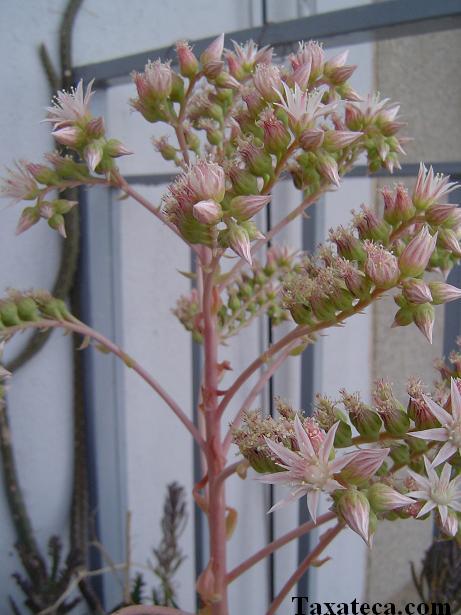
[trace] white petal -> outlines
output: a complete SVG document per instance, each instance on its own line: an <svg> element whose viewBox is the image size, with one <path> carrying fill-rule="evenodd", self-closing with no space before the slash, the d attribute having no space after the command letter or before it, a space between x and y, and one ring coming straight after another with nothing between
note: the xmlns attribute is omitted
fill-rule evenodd
<svg viewBox="0 0 461 615"><path fill-rule="evenodd" d="M442 425L449 424L452 422L452 416L444 409L439 405L435 403L432 399L424 395L423 396L424 400L428 406L433 415L437 418Z"/></svg>
<svg viewBox="0 0 461 615"><path fill-rule="evenodd" d="M445 463L440 476L440 485L443 489L447 489L449 485L450 481L452 467L447 463Z"/></svg>
<svg viewBox="0 0 461 615"><path fill-rule="evenodd" d="M440 514L442 522L442 524L445 524L447 519L448 513L448 509L446 505L439 505L438 508L438 510Z"/></svg>
<svg viewBox="0 0 461 615"><path fill-rule="evenodd" d="M451 378L451 401L452 415L457 422L461 417L461 395L459 389L457 385L457 379Z"/></svg>
<svg viewBox="0 0 461 615"><path fill-rule="evenodd" d="M296 415L294 423L294 427L297 441L301 452L305 457L312 457L316 456L315 451L313 447L309 437L300 420L299 415Z"/></svg>
<svg viewBox="0 0 461 615"><path fill-rule="evenodd" d="M428 480L424 477L420 475L409 469L407 470L410 476L415 480L417 484L421 486L428 491L430 490L430 484Z"/></svg>
<svg viewBox="0 0 461 615"><path fill-rule="evenodd" d="M333 445L336 432L339 426L339 420L331 427L327 433L325 438L320 447L319 452L319 457L324 463L328 463L329 458Z"/></svg>
<svg viewBox="0 0 461 615"><path fill-rule="evenodd" d="M434 428L422 431L414 432L409 433L411 436L425 440L436 441L446 441L449 437L448 433L446 429L442 427L443 428Z"/></svg>
<svg viewBox="0 0 461 615"><path fill-rule="evenodd" d="M317 517L317 512L319 501L320 495L320 491L316 489L311 491L307 495L307 503L308 509L314 523L316 523Z"/></svg>
<svg viewBox="0 0 461 615"><path fill-rule="evenodd" d="M420 512L418 513L417 518L424 516L424 515L433 510L436 506L436 504L434 502L430 501L428 501L422 508Z"/></svg>
<svg viewBox="0 0 461 615"><path fill-rule="evenodd" d="M282 445L277 443L273 441L268 438L265 438L265 442L272 452L274 452L277 457L281 459L284 464L291 466L296 463L301 459L298 454L288 449Z"/></svg>
<svg viewBox="0 0 461 615"><path fill-rule="evenodd" d="M290 503L301 498L306 492L304 487L295 490L287 496L275 504L268 512L268 514L273 512L278 509L285 506Z"/></svg>
<svg viewBox="0 0 461 615"><path fill-rule="evenodd" d="M449 458L457 451L457 447L450 442L448 440L442 447L432 462L432 466L435 467L443 462Z"/></svg>

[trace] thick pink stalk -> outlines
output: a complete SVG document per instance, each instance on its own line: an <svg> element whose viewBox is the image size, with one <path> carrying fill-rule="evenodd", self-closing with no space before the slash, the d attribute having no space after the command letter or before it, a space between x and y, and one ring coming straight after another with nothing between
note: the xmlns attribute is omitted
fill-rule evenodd
<svg viewBox="0 0 461 615"><path fill-rule="evenodd" d="M204 275L203 299L202 303L204 323L204 380L203 403L205 415L208 469L208 516L210 540L210 558L214 580L214 593L220 597L219 602L211 604L212 615L228 615L226 556L226 509L224 481L219 479L225 464L221 440L220 418L217 411L218 405L218 398L217 393L219 381L218 368L218 354L219 334L217 328L216 307L214 303L214 287L215 261L211 258Z"/></svg>
<svg viewBox="0 0 461 615"><path fill-rule="evenodd" d="M134 371L161 397L192 435L202 450L206 449L205 443L197 428L173 399L147 371L131 357L118 346L103 335L76 319L72 321L57 321L44 319L39 321L28 322L18 326L9 328L9 333L13 334L16 331L21 331L32 328L37 329L58 328L62 328L80 335L85 338L89 338L95 340L103 347L121 359L128 367Z"/></svg>
<svg viewBox="0 0 461 615"><path fill-rule="evenodd" d="M333 512L328 512L317 518L317 523L310 521L306 522L293 530L287 533L270 543L228 573L227 578L227 583L229 584L263 559L267 557L272 553L293 540L309 532L315 528L335 518L336 514Z"/></svg>
<svg viewBox="0 0 461 615"><path fill-rule="evenodd" d="M339 523L338 524L324 533L320 539L317 545L306 557L297 569L285 584L270 606L270 607L265 615L275 615L279 607L293 586L296 584L306 571L315 561L322 552L331 542L341 530L344 526Z"/></svg>

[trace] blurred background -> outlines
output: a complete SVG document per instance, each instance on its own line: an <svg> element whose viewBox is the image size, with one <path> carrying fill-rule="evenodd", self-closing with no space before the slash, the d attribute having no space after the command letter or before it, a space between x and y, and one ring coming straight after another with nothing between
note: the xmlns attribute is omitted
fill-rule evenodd
<svg viewBox="0 0 461 615"><path fill-rule="evenodd" d="M187 610L195 609L194 577L206 560L207 546L200 516L195 512L190 491L199 474L198 460L180 424L135 376L108 357L89 350L75 358L71 340L56 331L41 351L14 372L2 421L3 485L0 491L0 613L12 612L7 600L12 596L22 612L38 612L23 606L24 596L11 574L24 571L14 546L20 537L33 535L35 542L28 547L45 552L50 535L62 538L64 557L71 546L100 542L114 563L125 562L129 550L134 572L143 570L148 588L159 580L143 568L162 538L160 524L167 485L174 481L185 487L188 521L179 543L185 558L175 578L178 603ZM166 57L173 42L184 37L192 42L226 32L226 46L246 39L246 29L261 45L274 42L280 60L295 47L298 38L323 40L329 56L349 47L349 63L359 64L351 85L362 94L375 90L398 102L410 137L403 180L411 185L419 160L437 164L439 169L461 177L461 39L459 33L461 4L457 2L318 0L82 0L72 25L74 79L97 75L94 113L104 115L108 132L136 154L120 161L121 170L138 189L158 204L173 169L153 149L150 138L167 132L130 112L127 100L135 94L128 73L161 54ZM79 267L73 290L85 320L117 341L151 371L193 417L200 353L170 311L180 294L188 291L191 282L176 272L190 269L190 253L133 202L116 200L109 190L82 191ZM433 360L450 351L460 330L460 307L439 308L432 347L413 327L390 329L394 311L391 299L384 299L342 328L331 332L301 359L292 359L273 384L273 391L309 412L315 391L337 398L340 387L360 391L366 400L376 377L389 377L403 401L407 377L415 375L429 384L434 380ZM40 124L50 99L50 87L38 49L43 42L56 68L70 29L60 30L68 0L19 0L1 3L0 48L1 58L0 166L9 166L14 158L39 162L53 147L47 124ZM410 561L419 564L432 539L431 522L381 523L371 552L348 529L326 552L332 559L309 574L295 593L317 601L404 602L418 598L411 578ZM0 288L53 288L63 255L62 240L43 223L15 238L19 207L2 209L0 227ZM268 520L268 493L261 485L234 477L229 482L229 504L241 511L240 522L230 544L230 568L261 547L266 540L294 527L306 514L295 505ZM378 207L377 188L396 179L371 178L361 169L335 193L330 193L316 205L310 218L294 225L284 239L293 247L311 248L326 237L329 227L348 222L351 210L363 203ZM271 563L263 562L231 587L231 612L263 614L270 594L280 588L308 546L305 542L285 548ZM245 333L244 342L222 350L236 371L254 358L267 343L268 323L256 323ZM92 588L110 610L123 599L116 573L95 579ZM273 224L300 200L290 182L282 182L273 196ZM20 487L28 515L13 519L10 506ZM96 568L109 565L107 557L94 545L88 552L89 564ZM8 346L5 358L11 361L28 342L24 337ZM255 406L270 409L268 390ZM12 450L19 482L12 484ZM127 544L127 512L131 512L129 548ZM19 526L28 516L33 530ZM295 612L289 600L282 612ZM85 614L84 604L74 610Z"/></svg>

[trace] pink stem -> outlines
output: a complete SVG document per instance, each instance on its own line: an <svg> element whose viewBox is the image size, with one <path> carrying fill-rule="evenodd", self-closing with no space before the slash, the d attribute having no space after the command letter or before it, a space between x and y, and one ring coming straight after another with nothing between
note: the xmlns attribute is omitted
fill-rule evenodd
<svg viewBox="0 0 461 615"><path fill-rule="evenodd" d="M293 540L309 532L313 529L335 518L337 514L329 512L322 515L317 519L317 523L310 521L306 522L298 527L270 543L231 571L227 576L227 583L230 584L250 568L277 550Z"/></svg>
<svg viewBox="0 0 461 615"><path fill-rule="evenodd" d="M201 449L206 450L206 444L196 427L179 406L173 399L153 377L139 364L113 342L100 333L77 320L71 321L56 321L44 319L40 321L28 322L22 325L10 328L11 333L31 328L39 329L54 328L62 328L92 339L96 341L113 354L120 358L127 366L135 371L165 402L188 430L197 442Z"/></svg>
<svg viewBox="0 0 461 615"><path fill-rule="evenodd" d="M289 357L290 353L298 342L294 342L289 345L284 352L282 352L272 364L261 376L243 403L240 409L231 424L224 439L223 446L224 452L227 453L231 443L233 430L237 428L241 420L242 415L245 410L249 408L257 396L262 390L264 386L285 361Z"/></svg>
<svg viewBox="0 0 461 615"><path fill-rule="evenodd" d="M269 610L267 611L266 615L275 615L277 610L291 589L299 580L316 559L342 529L343 525L339 523L336 526L326 531L322 536L317 545L306 557L297 569L285 584L270 606Z"/></svg>
<svg viewBox="0 0 461 615"><path fill-rule="evenodd" d="M208 448L208 475L209 511L208 516L210 540L210 559L214 582L214 593L219 596L219 601L211 605L212 615L228 615L226 573L226 508L224 482L219 479L225 463L222 447L220 418L217 411L218 403L217 391L219 382L218 369L218 352L219 336L217 327L216 308L214 304L215 271L216 265L215 260L211 258L204 275L203 299L204 335L204 385L203 400L205 416L206 434L206 440Z"/></svg>
<svg viewBox="0 0 461 615"><path fill-rule="evenodd" d="M326 187L322 187L312 195L303 199L301 203L291 212L276 224L265 236L265 237L257 241L251 248L251 255L255 254L262 246L266 244L278 233L297 217L305 211L309 206L313 205L324 191ZM228 286L235 278L240 269L245 265L245 261L242 258L231 270L225 278L221 286L223 288Z"/></svg>
<svg viewBox="0 0 461 615"><path fill-rule="evenodd" d="M179 609L167 607L158 606L138 605L133 605L131 606L125 607L116 611L113 615L193 615L192 613L184 611Z"/></svg>
<svg viewBox="0 0 461 615"><path fill-rule="evenodd" d="M251 363L238 377L227 391L220 403L218 409L219 416L221 416L236 393L243 384L262 366L275 354L282 349L288 344L309 332L309 327L305 326L298 326L283 337Z"/></svg>

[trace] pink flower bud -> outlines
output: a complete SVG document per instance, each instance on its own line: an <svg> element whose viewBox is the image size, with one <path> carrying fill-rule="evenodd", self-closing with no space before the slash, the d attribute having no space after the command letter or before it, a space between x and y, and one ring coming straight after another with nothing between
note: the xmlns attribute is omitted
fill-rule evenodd
<svg viewBox="0 0 461 615"><path fill-rule="evenodd" d="M424 210L433 205L445 194L447 194L457 188L456 182L449 182L449 176L445 176L441 174L435 174L431 165L428 171L423 163L420 163L420 167L412 197L415 207L420 210Z"/></svg>
<svg viewBox="0 0 461 615"><path fill-rule="evenodd" d="M320 147L323 143L325 134L323 130L316 128L312 128L314 129L309 129L302 132L299 138L300 144L303 149L307 151L314 151Z"/></svg>
<svg viewBox="0 0 461 615"><path fill-rule="evenodd" d="M366 544L370 545L369 525L370 521L370 505L365 494L355 489L349 489L340 493L336 505L339 514L351 529L362 537Z"/></svg>
<svg viewBox="0 0 461 615"><path fill-rule="evenodd" d="M234 223L229 226L228 239L230 248L251 265L252 263L250 239L247 231L237 224Z"/></svg>
<svg viewBox="0 0 461 615"><path fill-rule="evenodd" d="M40 218L40 213L38 209L34 207L26 207L23 211L21 215L18 223L16 229L16 236L24 232L30 228L38 222Z"/></svg>
<svg viewBox="0 0 461 615"><path fill-rule="evenodd" d="M442 226L448 228L458 228L461 224L461 209L457 205L445 204L437 204L427 208L425 215L426 219L431 225L438 226Z"/></svg>
<svg viewBox="0 0 461 615"><path fill-rule="evenodd" d="M104 148L105 152L111 157L115 158L127 155L133 154L133 152L127 149L121 142L116 139L111 139L107 141L107 142Z"/></svg>
<svg viewBox="0 0 461 615"><path fill-rule="evenodd" d="M365 266L365 272L372 282L379 288L390 288L396 285L400 277L400 273L397 258L380 245L371 242L367 240L364 244L365 249L367 254L367 258Z"/></svg>
<svg viewBox="0 0 461 615"><path fill-rule="evenodd" d="M61 144L69 147L73 147L77 144L80 133L79 129L73 126L65 126L56 130L51 133L53 137L57 142Z"/></svg>
<svg viewBox="0 0 461 615"><path fill-rule="evenodd" d="M434 323L435 315L433 306L429 303L418 305L413 314L413 318L414 322L429 342L432 344L433 325Z"/></svg>
<svg viewBox="0 0 461 615"><path fill-rule="evenodd" d="M103 137L105 132L105 127L104 120L101 116L93 118L89 121L85 128L85 134L88 138L93 139Z"/></svg>
<svg viewBox="0 0 461 615"><path fill-rule="evenodd" d="M201 160L190 168L188 175L188 184L199 200L212 200L217 202L221 202L225 194L225 176L223 168L215 163Z"/></svg>
<svg viewBox="0 0 461 615"><path fill-rule="evenodd" d="M443 248L449 251L453 254L459 257L461 254L461 248L455 232L451 229L445 229L443 228L438 231L438 235L439 245Z"/></svg>
<svg viewBox="0 0 461 615"><path fill-rule="evenodd" d="M240 196L233 198L230 204L230 214L238 220L248 220L254 216L266 205L271 201L271 195L249 195L247 196Z"/></svg>
<svg viewBox="0 0 461 615"><path fill-rule="evenodd" d="M211 225L215 224L221 220L222 216L222 209L219 203L211 200L207 200L205 201L201 201L193 205L192 211L194 218L203 224Z"/></svg>
<svg viewBox="0 0 461 615"><path fill-rule="evenodd" d="M341 473L341 477L347 482L354 484L361 484L369 480L377 472L384 462L390 452L389 448L372 448L368 449L363 449L357 452L350 453L348 456L351 460Z"/></svg>
<svg viewBox="0 0 461 615"><path fill-rule="evenodd" d="M230 89L238 91L242 87L238 80L233 77L227 72L223 70L216 79L216 84L218 87Z"/></svg>
<svg viewBox="0 0 461 615"><path fill-rule="evenodd" d="M274 110L267 108L261 114L257 124L263 128L264 132L264 143L267 149L270 153L277 154L283 153L289 145L291 140L291 136L283 123L275 115Z"/></svg>
<svg viewBox="0 0 461 615"><path fill-rule="evenodd" d="M93 142L86 147L84 151L84 158L90 171L94 173L96 168L102 160L103 150L100 144Z"/></svg>
<svg viewBox="0 0 461 615"><path fill-rule="evenodd" d="M400 220L396 211L395 195L391 188L386 186L381 189L381 193L383 197L384 203L384 220L390 224L395 225Z"/></svg>
<svg viewBox="0 0 461 615"><path fill-rule="evenodd" d="M461 298L461 289L446 283L442 282L429 282L429 286L432 296L432 304L437 305L444 304Z"/></svg>
<svg viewBox="0 0 461 615"><path fill-rule="evenodd" d="M396 188L395 205L395 215L398 221L402 221L405 222L411 219L415 215L416 211L411 199L406 188L402 184L398 184Z"/></svg>
<svg viewBox="0 0 461 615"><path fill-rule="evenodd" d="M392 510L413 504L415 501L407 496L400 493L388 485L381 483L375 483L368 489L368 500L373 510L377 513Z"/></svg>
<svg viewBox="0 0 461 615"><path fill-rule="evenodd" d="M361 132L348 131L334 130L325 132L324 146L329 149L335 151L346 147L357 141L365 133Z"/></svg>
<svg viewBox="0 0 461 615"><path fill-rule="evenodd" d="M330 182L333 186L338 187L340 186L340 178L338 170L338 166L336 161L333 157L325 153L323 153L318 155L317 169L322 176Z"/></svg>
<svg viewBox="0 0 461 615"><path fill-rule="evenodd" d="M298 67L293 73L290 77L289 84L293 86L296 84L304 91L308 89L310 76L311 72L311 66L310 62Z"/></svg>
<svg viewBox="0 0 461 615"><path fill-rule="evenodd" d="M202 53L200 57L201 63L205 66L210 63L220 61L223 52L224 46L224 34L220 34L217 38L213 40L210 44Z"/></svg>
<svg viewBox="0 0 461 615"><path fill-rule="evenodd" d="M183 40L176 43L176 49L180 71L183 76L190 79L196 75L199 69L198 61L190 46L187 41Z"/></svg>
<svg viewBox="0 0 461 615"><path fill-rule="evenodd" d="M457 515L453 512L449 510L446 518L444 522L440 518L440 526L443 532L448 536L453 538L457 535L459 523Z"/></svg>
<svg viewBox="0 0 461 615"><path fill-rule="evenodd" d="M162 100L166 98L170 95L172 87L172 73L169 63L162 63L159 59L154 62L147 62L144 73L133 73L133 79L135 83L141 104L149 103L150 99L157 100Z"/></svg>
<svg viewBox="0 0 461 615"><path fill-rule="evenodd" d="M420 304L430 302L432 301L432 297L430 288L423 280L415 278L407 280L402 284L403 290L403 295L410 303L415 304Z"/></svg>
<svg viewBox="0 0 461 615"><path fill-rule="evenodd" d="M427 226L424 226L416 236L407 245L399 258L399 267L402 274L407 277L416 277L422 274L425 270L436 245L437 239L437 233L431 236Z"/></svg>

